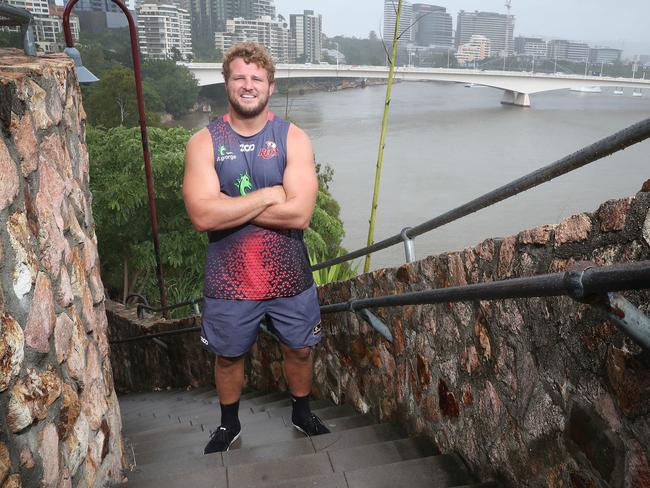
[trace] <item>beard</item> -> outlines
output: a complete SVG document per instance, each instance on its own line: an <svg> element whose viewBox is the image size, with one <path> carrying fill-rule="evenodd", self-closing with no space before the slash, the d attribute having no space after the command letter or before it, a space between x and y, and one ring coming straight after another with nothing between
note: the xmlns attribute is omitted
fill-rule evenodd
<svg viewBox="0 0 650 488"><path fill-rule="evenodd" d="M253 118L262 113L268 104L269 96L258 95L258 103L254 105L245 105L241 104L239 98L235 95L228 92L228 99L233 111L243 118Z"/></svg>

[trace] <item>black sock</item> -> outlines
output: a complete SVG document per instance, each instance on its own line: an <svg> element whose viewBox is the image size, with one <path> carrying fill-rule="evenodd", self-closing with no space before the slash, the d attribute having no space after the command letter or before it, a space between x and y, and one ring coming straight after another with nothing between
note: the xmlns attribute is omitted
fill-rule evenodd
<svg viewBox="0 0 650 488"><path fill-rule="evenodd" d="M304 396L300 397L292 395L292 406L293 404L292 413L292 420L304 419L308 418L311 414L309 403L309 395Z"/></svg>
<svg viewBox="0 0 650 488"><path fill-rule="evenodd" d="M241 428L240 422L238 417L239 401L229 404L224 404L220 403L221 411L221 425L237 433Z"/></svg>

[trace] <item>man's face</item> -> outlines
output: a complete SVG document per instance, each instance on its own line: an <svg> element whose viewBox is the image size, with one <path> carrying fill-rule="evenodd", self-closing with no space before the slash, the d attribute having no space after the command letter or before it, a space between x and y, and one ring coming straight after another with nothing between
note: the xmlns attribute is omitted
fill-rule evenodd
<svg viewBox="0 0 650 488"><path fill-rule="evenodd" d="M253 63L247 63L241 58L235 58L230 64L230 76L226 83L228 98L230 104L233 110L240 116L244 118L252 118L257 116L266 108L269 98L273 92L274 88L274 83L269 83L267 71Z"/></svg>

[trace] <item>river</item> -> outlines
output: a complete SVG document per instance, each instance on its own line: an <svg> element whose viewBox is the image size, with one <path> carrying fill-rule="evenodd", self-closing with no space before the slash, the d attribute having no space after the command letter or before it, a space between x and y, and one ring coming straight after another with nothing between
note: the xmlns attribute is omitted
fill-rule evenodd
<svg viewBox="0 0 650 488"><path fill-rule="evenodd" d="M531 95L531 109L500 105L503 91L481 87L466 88L463 84L405 82L393 86L375 231L375 242L397 233L404 227L416 225L453 208L649 116L650 112L650 92L641 97L632 97L628 88L622 96L615 96L609 87L599 94L561 91ZM335 171L330 191L340 204L346 234L343 244L349 250L365 247L386 86L372 86L362 89L290 94L289 117L311 136L317 161L329 164ZM456 222L418 237L414 245L418 257L474 245L488 237L504 236L545 223L556 223L575 213L595 210L599 204L609 199L634 195L650 175L650 140L632 147ZM401 264L405 258L402 246L395 246L374 255L372 268ZM279 115L285 115L285 96L278 94L271 98L271 109ZM193 114L182 122L184 126L197 127L207 124L206 114Z"/></svg>

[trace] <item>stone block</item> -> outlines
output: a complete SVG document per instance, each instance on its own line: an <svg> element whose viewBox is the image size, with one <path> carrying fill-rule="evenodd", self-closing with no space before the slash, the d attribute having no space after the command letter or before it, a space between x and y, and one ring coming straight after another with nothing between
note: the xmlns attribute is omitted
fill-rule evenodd
<svg viewBox="0 0 650 488"><path fill-rule="evenodd" d="M499 260L497 270L497 274L500 279L508 278L512 275L515 252L516 236L509 236L504 238L499 249Z"/></svg>
<svg viewBox="0 0 650 488"><path fill-rule="evenodd" d="M0 319L0 392L6 390L9 386L14 378L20 371L24 358L24 337L22 328L8 313L4 313Z"/></svg>
<svg viewBox="0 0 650 488"><path fill-rule="evenodd" d="M624 415L631 417L646 415L650 412L650 405L648 401L650 397L650 371L644 363L627 351L611 346L608 351L606 363L608 379L619 406Z"/></svg>
<svg viewBox="0 0 650 488"><path fill-rule="evenodd" d="M12 278L14 292L17 298L21 299L30 292L38 271L38 261L34 251L34 244L31 235L26 213L18 211L11 215L7 223L7 229L10 241L15 254L14 268Z"/></svg>
<svg viewBox="0 0 650 488"><path fill-rule="evenodd" d="M521 232L518 236L519 240L522 244L529 244L544 245L549 242L555 228L555 225L544 225L536 228L526 230Z"/></svg>
<svg viewBox="0 0 650 488"><path fill-rule="evenodd" d="M62 266L58 284L56 298L58 303L62 308L66 308L71 305L74 299L71 283L70 277L66 267Z"/></svg>
<svg viewBox="0 0 650 488"><path fill-rule="evenodd" d="M647 212L643 225L642 230L642 236L648 246L650 246L650 208Z"/></svg>
<svg viewBox="0 0 650 488"><path fill-rule="evenodd" d="M19 187L18 173L16 165L9 152L4 140L0 140L0 210L4 209L13 202L18 193Z"/></svg>
<svg viewBox="0 0 650 488"><path fill-rule="evenodd" d="M577 242L586 240L591 232L592 226L591 218L586 214L582 214L574 215L558 224L555 231L555 246L559 246L566 243Z"/></svg>
<svg viewBox="0 0 650 488"><path fill-rule="evenodd" d="M88 340L82 323L74 306L68 311L73 322L73 326L68 357L66 363L69 374L74 378L81 381L85 378L86 356L86 348L88 344Z"/></svg>
<svg viewBox="0 0 650 488"><path fill-rule="evenodd" d="M74 387L67 383L63 383L62 388L62 403L57 424L57 429L59 437L63 440L67 439L67 438L72 431L81 412L81 404L77 393Z"/></svg>
<svg viewBox="0 0 650 488"><path fill-rule="evenodd" d="M0 485L5 481L11 470L12 463L11 462L10 453L8 447L4 442L0 442Z"/></svg>
<svg viewBox="0 0 650 488"><path fill-rule="evenodd" d="M35 419L42 420L47 416L49 406L57 399L61 392L61 380L55 372L51 370L39 373L30 368L25 377L19 379L12 389L8 404L6 422L11 432L16 433L21 431L30 425Z"/></svg>
<svg viewBox="0 0 650 488"><path fill-rule="evenodd" d="M65 440L62 448L64 461L69 470L71 476L74 476L86 457L88 451L90 431L87 420L82 412L78 417L70 434Z"/></svg>
<svg viewBox="0 0 650 488"><path fill-rule="evenodd" d="M22 117L12 116L10 131L11 134L21 160L21 171L23 176L26 177L35 170L37 170L39 149L35 131L31 114L27 111Z"/></svg>
<svg viewBox="0 0 650 488"><path fill-rule="evenodd" d="M53 122L50 118L47 112L47 92L36 83L30 80L28 82L30 94L28 102L30 106L29 110L33 115L35 124L38 129L46 129L53 125Z"/></svg>
<svg viewBox="0 0 650 488"><path fill-rule="evenodd" d="M34 459L33 454L29 448L26 447L21 450L20 457L20 462L21 468L27 469L31 469L35 467L35 463Z"/></svg>
<svg viewBox="0 0 650 488"><path fill-rule="evenodd" d="M41 272L37 277L35 290L25 329L25 342L32 348L42 353L49 353L50 346L49 342L50 336L54 328L56 320L54 309L54 300L50 281L46 274Z"/></svg>
<svg viewBox="0 0 650 488"><path fill-rule="evenodd" d="M42 473L41 486L44 488L56 488L59 480L59 440L55 426L49 423L38 435L38 452L42 462L43 474Z"/></svg>
<svg viewBox="0 0 650 488"><path fill-rule="evenodd" d="M62 313L57 316L54 331L54 340L56 359L59 364L66 360L70 353L71 340L74 327L74 324L66 313Z"/></svg>
<svg viewBox="0 0 650 488"><path fill-rule="evenodd" d="M610 200L602 204L599 208L596 214L600 222L600 229L604 232L620 231L624 229L627 215L630 209L632 198L626 198L628 199Z"/></svg>
<svg viewBox="0 0 650 488"><path fill-rule="evenodd" d="M22 488L22 484L21 477L19 474L11 474L5 481L2 485L2 488Z"/></svg>

